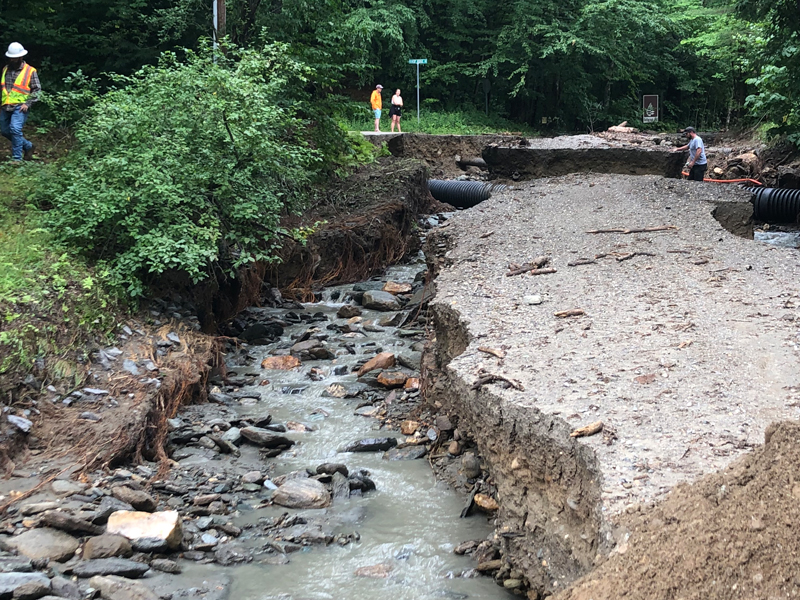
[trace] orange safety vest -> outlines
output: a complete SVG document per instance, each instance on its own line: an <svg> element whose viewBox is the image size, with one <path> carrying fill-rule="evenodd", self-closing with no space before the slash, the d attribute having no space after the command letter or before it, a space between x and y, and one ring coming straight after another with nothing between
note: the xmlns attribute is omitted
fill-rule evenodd
<svg viewBox="0 0 800 600"><path fill-rule="evenodd" d="M23 68L12 85L9 92L6 87L6 76L8 69L7 65L3 70L0 79L0 87L2 90L2 106L11 105L22 104L26 102L31 93L30 84L31 79L36 70L28 64L26 62Z"/></svg>

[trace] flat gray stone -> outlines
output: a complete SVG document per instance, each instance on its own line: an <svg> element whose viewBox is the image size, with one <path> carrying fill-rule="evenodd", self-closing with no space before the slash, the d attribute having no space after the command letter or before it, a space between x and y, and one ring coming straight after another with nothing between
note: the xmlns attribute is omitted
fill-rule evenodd
<svg viewBox="0 0 800 600"><path fill-rule="evenodd" d="M19 535L6 540L7 545L15 549L21 554L32 560L43 559L54 560L58 562L62 562L72 557L79 546L79 541L62 531L49 528L40 528L27 531Z"/></svg>
<svg viewBox="0 0 800 600"><path fill-rule="evenodd" d="M73 574L83 578L89 578L97 576L115 575L121 577L136 578L140 577L149 570L149 565L124 558L105 558L90 560L80 563L73 568Z"/></svg>

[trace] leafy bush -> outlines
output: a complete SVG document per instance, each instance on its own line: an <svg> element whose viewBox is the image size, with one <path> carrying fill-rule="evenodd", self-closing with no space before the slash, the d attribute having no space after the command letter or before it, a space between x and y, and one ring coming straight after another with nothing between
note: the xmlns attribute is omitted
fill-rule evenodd
<svg viewBox="0 0 800 600"><path fill-rule="evenodd" d="M96 262L112 283L121 286L133 297L142 295L149 281L168 270L185 273L196 283L214 274L233 276L239 267L253 261L273 259L275 245L284 233L278 225L281 213L301 208L306 188L326 164L326 156L347 147L345 134L305 91L313 73L307 66L291 57L285 45L274 44L258 50L227 49L226 55L214 55L206 48L197 53L188 51L184 61L166 52L156 66L146 66L132 76L114 76L115 87L91 106L75 132L80 144L42 185L40 200L51 207L49 224L58 237Z"/></svg>

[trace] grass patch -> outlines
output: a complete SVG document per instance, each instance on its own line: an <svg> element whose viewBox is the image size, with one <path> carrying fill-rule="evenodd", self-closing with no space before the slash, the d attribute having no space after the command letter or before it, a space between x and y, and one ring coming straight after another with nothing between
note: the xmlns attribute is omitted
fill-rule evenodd
<svg viewBox="0 0 800 600"><path fill-rule="evenodd" d="M500 134L520 134L528 136L535 136L539 134L528 125L515 122L496 115L486 116L483 112L462 110L456 111L440 111L423 108L418 125L416 115L416 109L408 107L404 109L401 125L404 133L450 134L455 135ZM371 131L374 127L374 120L371 109L364 108L363 117L352 118L342 125L350 131ZM383 132L390 132L391 120L388 116L390 100L386 99L380 126Z"/></svg>
<svg viewBox="0 0 800 600"><path fill-rule="evenodd" d="M0 391L5 396L32 373L39 382L60 380L66 377L80 378L84 370L80 364L86 361L85 348L94 341L104 341L116 324L121 308L115 297L107 292L92 270L83 262L54 241L50 233L41 227L42 213L28 201L32 188L46 166L34 164L15 166L7 163L0 167Z"/></svg>

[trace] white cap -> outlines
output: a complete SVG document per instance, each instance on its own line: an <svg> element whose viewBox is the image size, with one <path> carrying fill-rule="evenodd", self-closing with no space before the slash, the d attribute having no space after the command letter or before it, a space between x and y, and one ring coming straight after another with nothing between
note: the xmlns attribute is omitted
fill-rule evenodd
<svg viewBox="0 0 800 600"><path fill-rule="evenodd" d="M28 52L20 43L16 42L12 42L9 46L7 51L6 56L10 58L19 58L24 56L28 54Z"/></svg>

